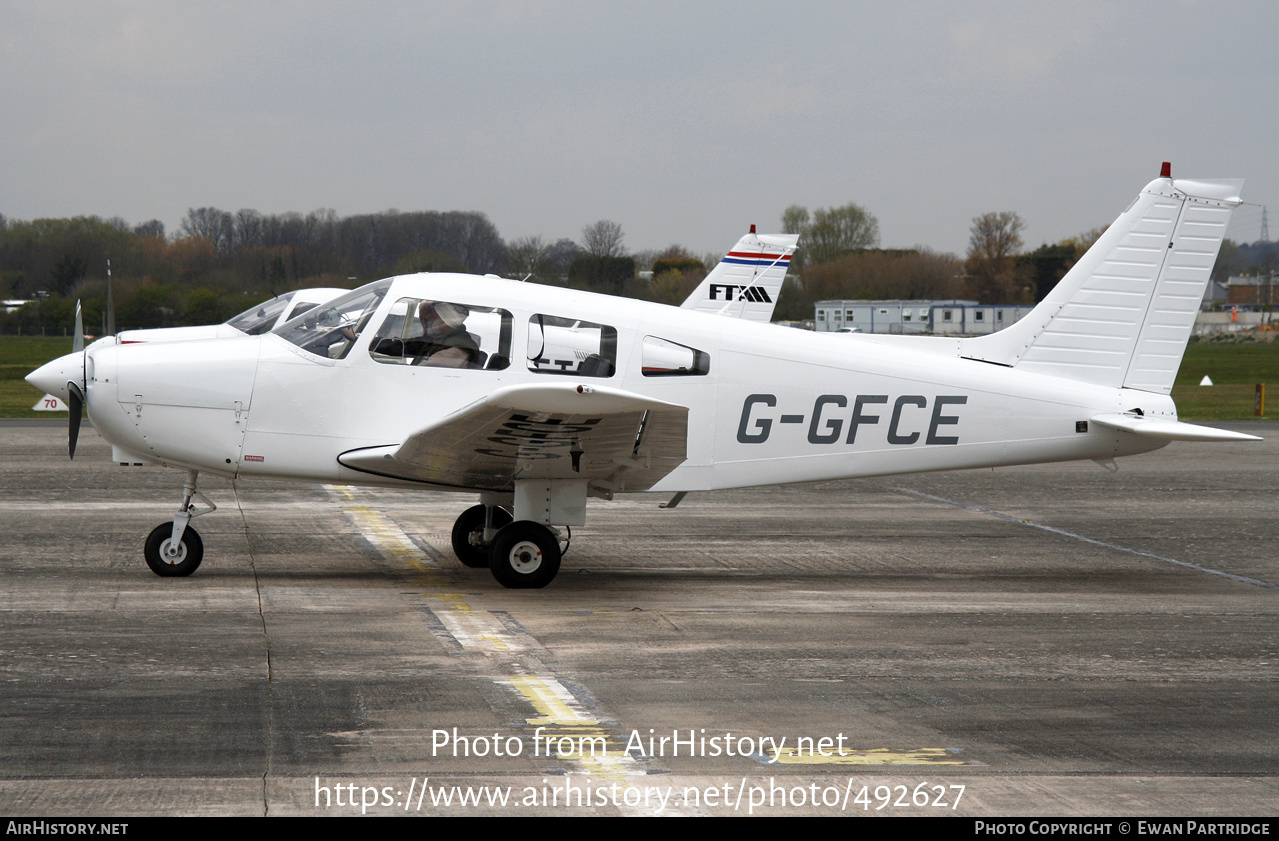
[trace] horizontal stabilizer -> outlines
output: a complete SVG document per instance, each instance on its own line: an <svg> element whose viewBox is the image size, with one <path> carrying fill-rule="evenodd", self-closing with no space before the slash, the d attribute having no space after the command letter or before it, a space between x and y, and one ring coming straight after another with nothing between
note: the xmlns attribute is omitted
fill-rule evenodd
<svg viewBox="0 0 1279 841"><path fill-rule="evenodd" d="M1263 439L1252 435L1159 418L1125 413L1112 413L1093 416L1090 420L1097 425L1152 438L1181 441L1254 441Z"/></svg>

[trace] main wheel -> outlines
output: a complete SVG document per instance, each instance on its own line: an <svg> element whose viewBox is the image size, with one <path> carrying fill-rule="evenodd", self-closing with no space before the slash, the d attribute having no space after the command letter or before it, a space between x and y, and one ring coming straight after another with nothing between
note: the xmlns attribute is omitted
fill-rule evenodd
<svg viewBox="0 0 1279 841"><path fill-rule="evenodd" d="M546 527L531 521L518 521L508 525L499 532L490 551L490 569L495 579L506 588L543 588L553 580L560 566L561 554L557 537Z"/></svg>
<svg viewBox="0 0 1279 841"><path fill-rule="evenodd" d="M477 505L468 509L459 516L454 525L451 538L453 551L460 561L467 567L478 568L488 567L490 562L490 545L483 542L486 505ZM512 515L507 511L499 507L494 507L492 519L493 527L499 530L512 522Z"/></svg>
<svg viewBox="0 0 1279 841"><path fill-rule="evenodd" d="M185 530L175 557L171 558L166 553L172 538L173 522L168 522L156 527L147 538L144 551L146 563L155 574L164 577L179 577L191 575L201 564L203 553L203 543L197 532L189 526Z"/></svg>

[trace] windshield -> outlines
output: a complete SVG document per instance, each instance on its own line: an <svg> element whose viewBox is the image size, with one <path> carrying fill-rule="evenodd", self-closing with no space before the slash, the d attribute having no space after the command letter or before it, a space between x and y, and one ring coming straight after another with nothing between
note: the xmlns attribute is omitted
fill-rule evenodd
<svg viewBox="0 0 1279 841"><path fill-rule="evenodd" d="M333 359L344 359L390 287L391 280L387 279L367 285L312 309L290 320L272 332L308 352Z"/></svg>
<svg viewBox="0 0 1279 841"><path fill-rule="evenodd" d="M249 335L259 335L270 330L279 316L283 313L296 293L296 291L277 296L247 310L235 316L225 323Z"/></svg>

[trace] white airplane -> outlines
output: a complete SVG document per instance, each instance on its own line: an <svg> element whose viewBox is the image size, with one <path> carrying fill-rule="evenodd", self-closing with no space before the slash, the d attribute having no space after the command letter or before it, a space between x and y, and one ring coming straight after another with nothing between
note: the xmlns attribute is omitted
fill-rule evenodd
<svg viewBox="0 0 1279 841"><path fill-rule="evenodd" d="M1256 440L1254 436L1180 423L1169 393L1241 182L1172 180L1166 167L1030 315L1000 333L976 338L829 336L588 293L454 273L392 277L361 287L262 336L233 342L101 347L53 361L27 378L47 390L60 382L83 394L94 425L124 460L154 462L186 471L182 501L174 517L151 532L143 555L157 575L186 576L200 565L204 549L189 520L214 508L196 488L198 473L475 492L479 501L453 525L452 545L461 563L489 570L506 587L545 587L560 566L562 528L585 524L587 500L629 492L671 493L670 509L688 492L915 472L1084 459L1102 461L1156 449L1173 440Z"/></svg>

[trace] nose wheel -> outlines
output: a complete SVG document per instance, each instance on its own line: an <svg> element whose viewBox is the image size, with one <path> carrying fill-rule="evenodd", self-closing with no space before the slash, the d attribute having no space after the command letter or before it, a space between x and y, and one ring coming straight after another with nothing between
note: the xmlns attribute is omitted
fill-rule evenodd
<svg viewBox="0 0 1279 841"><path fill-rule="evenodd" d="M489 568L495 579L505 587L515 589L543 588L552 581L558 572L561 560L561 552L557 536L547 527L531 521L518 521L510 524L501 529L493 543L489 555Z"/></svg>

